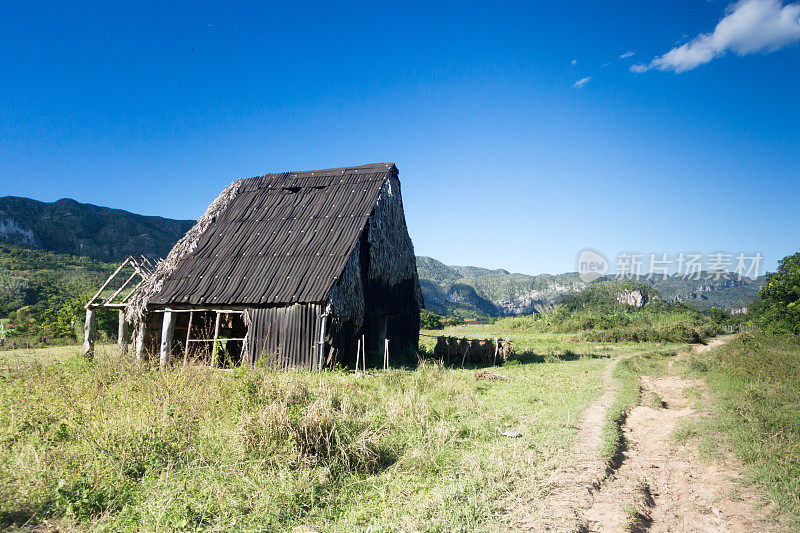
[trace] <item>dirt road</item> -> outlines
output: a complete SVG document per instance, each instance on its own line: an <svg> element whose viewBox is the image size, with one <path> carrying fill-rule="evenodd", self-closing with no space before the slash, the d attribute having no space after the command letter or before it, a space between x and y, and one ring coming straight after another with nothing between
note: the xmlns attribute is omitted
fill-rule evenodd
<svg viewBox="0 0 800 533"><path fill-rule="evenodd" d="M512 529L527 531L575 531L600 532L645 531L659 532L688 531L721 532L782 531L781 527L771 515L771 507L757 490L740 482L741 468L731 456L712 462L701 460L695 444L680 444L670 437L679 423L703 417L685 396L686 389L693 388L696 394L705 394L705 382L682 378L670 370L663 378L642 377L642 403L631 410L623 427L626 445L618 467L612 470L600 461L601 431L606 411L615 399L616 387L612 375L616 360L610 363L604 373L605 389L601 397L590 405L584 413L575 445L568 460L556 468L548 478L548 491L543 501L525 513L517 513L511 521ZM705 346L696 346L693 351L701 352L722 344L725 340L715 339Z"/></svg>

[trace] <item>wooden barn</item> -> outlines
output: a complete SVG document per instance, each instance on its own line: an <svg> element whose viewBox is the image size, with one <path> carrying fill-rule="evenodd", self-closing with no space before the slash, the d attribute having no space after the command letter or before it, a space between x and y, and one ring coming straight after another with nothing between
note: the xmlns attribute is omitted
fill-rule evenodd
<svg viewBox="0 0 800 533"><path fill-rule="evenodd" d="M406 227L397 168L392 162L363 166L271 174L235 181L218 196L195 226L187 232L135 294L127 308L127 319L133 323L136 355L139 360L158 356L163 367L173 358L204 360L219 366L261 362L284 368L318 369L354 363L358 343L363 340L368 366L381 365L387 344L392 357L417 348L419 335L419 313L422 303L413 246Z"/></svg>

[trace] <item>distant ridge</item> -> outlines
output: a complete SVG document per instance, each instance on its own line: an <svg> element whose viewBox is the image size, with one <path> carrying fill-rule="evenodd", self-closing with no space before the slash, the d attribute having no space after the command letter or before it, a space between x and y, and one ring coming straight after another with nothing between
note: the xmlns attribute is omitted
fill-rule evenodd
<svg viewBox="0 0 800 533"><path fill-rule="evenodd" d="M195 223L190 220L175 220L154 216L143 216L123 210L81 203L71 199L63 199L50 203L21 197L8 196L0 198L0 241L65 254L84 256L103 261L118 261L129 255L165 256L172 247Z"/></svg>
<svg viewBox="0 0 800 533"><path fill-rule="evenodd" d="M0 198L0 242L62 254L87 257L108 263L120 261L127 255L165 256L176 242L194 225L194 221L139 215L123 210L81 203L68 198L49 203L26 198L8 196ZM417 266L426 308L438 314L457 314L474 318L547 312L566 295L583 290L588 285L575 273L530 275L472 266L450 266L430 257L417 256ZM757 295L765 278L736 280L688 280L673 276L664 280L639 278L638 282L650 284L668 301L680 301L702 310L711 308L738 309L749 304ZM10 291L0 274L0 304L8 298L16 302L21 295L5 298L3 294ZM19 271L6 273L17 276L29 276L21 271L37 269L32 265L18 265ZM72 259L64 258L65 265Z"/></svg>
<svg viewBox="0 0 800 533"><path fill-rule="evenodd" d="M502 269L491 270L479 267L449 266L430 257L417 257L417 266L426 307L430 311L440 314L458 314L468 317L480 317L540 313L548 311L566 295L583 290L588 284L580 279L577 273L530 275L509 272ZM756 278L708 280L705 272L701 273L700 280L685 279L679 276L661 277L649 280L642 276L634 280L654 287L664 300L681 302L701 310L706 310L715 307L730 310L744 307L754 300L764 283L764 276ZM598 282L614 278L602 278Z"/></svg>

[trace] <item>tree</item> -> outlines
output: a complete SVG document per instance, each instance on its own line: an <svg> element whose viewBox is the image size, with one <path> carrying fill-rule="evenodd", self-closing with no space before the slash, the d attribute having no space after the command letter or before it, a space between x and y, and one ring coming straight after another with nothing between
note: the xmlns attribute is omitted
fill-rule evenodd
<svg viewBox="0 0 800 533"><path fill-rule="evenodd" d="M420 324L421 328L425 329L436 330L440 330L444 328L442 317L424 309L420 310Z"/></svg>
<svg viewBox="0 0 800 533"><path fill-rule="evenodd" d="M785 257L779 261L779 267L777 272L768 274L765 283L760 292L760 296L764 303L764 311L761 317L761 323L767 328L780 331L787 331L796 335L800 333L800 251L790 256Z"/></svg>

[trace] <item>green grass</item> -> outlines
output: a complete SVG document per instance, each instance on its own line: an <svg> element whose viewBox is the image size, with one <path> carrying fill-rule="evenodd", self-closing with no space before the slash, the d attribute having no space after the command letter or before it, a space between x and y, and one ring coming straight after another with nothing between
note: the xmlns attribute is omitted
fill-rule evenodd
<svg viewBox="0 0 800 533"><path fill-rule="evenodd" d="M497 321L493 324L469 325L450 327L437 331L423 331L424 334L476 338L494 338L499 337L512 340L519 359L523 361L566 361L578 357L620 357L624 359L616 366L612 376L618 384L618 391L614 402L607 412L602 434L601 458L613 469L624 446L622 426L631 408L640 402L640 375L660 375L666 370L667 360L678 351L689 349L689 345L680 343L630 342L606 343L587 342L572 334L539 332L527 327L533 319L529 317L513 317ZM435 340L423 337L420 342L429 350L433 347Z"/></svg>
<svg viewBox="0 0 800 533"><path fill-rule="evenodd" d="M619 304L614 299L610 302L591 300L592 294L580 293L573 298L586 298L588 302L570 305L564 303L550 313L543 315L529 315L503 318L496 321L495 326L502 329L522 332L574 334L576 340L613 343L627 342L652 343L667 342L696 343L722 332L721 327L712 318L681 304L669 304L659 300L653 301L640 308Z"/></svg>
<svg viewBox="0 0 800 533"><path fill-rule="evenodd" d="M673 438L686 439L697 433L703 436L702 446L712 455L720 449L732 449L745 464L751 479L765 488L779 505L781 511L792 517L796 525L800 524L800 347L796 340L764 334L754 336L743 334L724 346L704 354L695 355L685 363L685 370L692 375L706 379L711 399L710 406L716 416L708 418L701 427L681 428Z"/></svg>
<svg viewBox="0 0 800 533"><path fill-rule="evenodd" d="M425 364L412 371L380 372L359 377L346 373L276 372L261 368L244 368L226 371L194 367L156 372L117 359L109 346L93 362L59 352L6 353L0 362L0 529L49 522L65 529L128 530L285 530L304 525L327 531L376 530L490 530L503 528L502 502L511 494L539 494L545 473L568 453L581 412L600 392L605 358L580 357L525 364L516 361L494 370L507 380L491 381L476 379L475 372ZM499 436L497 427L522 433L522 439Z"/></svg>
<svg viewBox="0 0 800 533"><path fill-rule="evenodd" d="M617 355L633 353L637 351L656 349L664 344L659 342L644 343L624 342L607 343L594 341L588 342L576 334L544 331L528 328L516 328L510 318L497 321L493 324L473 324L447 327L442 330L422 330L421 335L462 337L482 339L491 339L500 338L512 341L516 354L523 354L560 358L569 353L579 356L609 357ZM436 342L433 338L422 336L419 345L428 350L432 350ZM521 320L529 317L514 317Z"/></svg>

